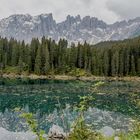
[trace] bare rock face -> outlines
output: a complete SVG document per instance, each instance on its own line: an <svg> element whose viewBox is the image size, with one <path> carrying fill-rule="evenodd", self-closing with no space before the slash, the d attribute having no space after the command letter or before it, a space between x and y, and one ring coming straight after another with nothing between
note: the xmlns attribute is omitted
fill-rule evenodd
<svg viewBox="0 0 140 140"><path fill-rule="evenodd" d="M140 35L140 18L133 19L133 20L117 22L113 24L108 24L103 21L98 19L98 18L88 16L81 18L80 15L79 15L75 17L68 15L65 21L58 23L54 20L52 14L43 14L36 16L32 16L28 14L24 15L20 14L21 15L11 15L10 17L0 20L0 36L10 38L14 38L18 40L24 40L29 43L30 42L32 38L41 38L44 36L51 38L57 41L61 38L65 38L66 39L70 42L75 42L75 43L79 42L83 43L85 40L89 43L93 43L93 44L97 43L101 41L114 40L122 40L127 38L131 38Z"/></svg>
<svg viewBox="0 0 140 140"><path fill-rule="evenodd" d="M49 140L65 140L66 134L66 132L65 134L63 128L60 127L56 125L53 125L50 129L48 134Z"/></svg>

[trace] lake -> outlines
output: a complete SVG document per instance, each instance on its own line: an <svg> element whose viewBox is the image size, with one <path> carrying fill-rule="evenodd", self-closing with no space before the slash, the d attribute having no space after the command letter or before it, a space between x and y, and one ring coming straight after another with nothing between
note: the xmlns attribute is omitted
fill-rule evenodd
<svg viewBox="0 0 140 140"><path fill-rule="evenodd" d="M15 109L15 108L19 108L27 112L31 112L35 115L37 120L40 125L40 128L48 132L49 128L54 124L63 127L65 131L69 131L71 127L72 121L73 123L79 113L75 110L75 106L80 102L79 96L93 95L94 99L89 105L89 109L85 113L85 118L87 123L91 124L93 128L99 130L106 126L112 127L115 131L128 131L133 122L133 120L140 117L140 82L136 81L104 81L103 80L104 84L95 90L94 86L98 81L94 81L62 80L47 80L39 79L41 80L21 79L12 79L4 78L0 80L0 127L5 129L9 131L18 132L27 131L28 129L26 124Z"/></svg>

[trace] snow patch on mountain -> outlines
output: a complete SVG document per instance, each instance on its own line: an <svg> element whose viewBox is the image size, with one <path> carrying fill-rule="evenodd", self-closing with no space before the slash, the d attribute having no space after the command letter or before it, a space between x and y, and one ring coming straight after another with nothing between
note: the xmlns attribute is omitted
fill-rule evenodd
<svg viewBox="0 0 140 140"><path fill-rule="evenodd" d="M25 40L26 42L30 42L32 38L36 37L40 39L44 36L49 37L57 41L61 38L65 38L66 39L70 42L78 42L78 41L83 43L85 40L90 43L94 44L100 42L100 41L115 40L122 40L127 38L134 37L140 35L140 18L133 19L133 20L117 22L113 24L107 24L103 21L98 19L98 18L87 16L81 19L80 15L79 15L75 17L68 15L65 21L58 23L54 20L52 14L43 14L36 16L32 16L28 14L24 15L20 14L15 14L17 15L11 15L10 17L0 20L0 36L10 38L12 37L18 40Z"/></svg>

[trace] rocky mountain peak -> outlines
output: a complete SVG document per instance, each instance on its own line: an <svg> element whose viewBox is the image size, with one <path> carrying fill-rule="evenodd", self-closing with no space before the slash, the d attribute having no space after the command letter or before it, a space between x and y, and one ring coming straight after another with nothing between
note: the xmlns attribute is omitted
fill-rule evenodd
<svg viewBox="0 0 140 140"><path fill-rule="evenodd" d="M0 20L0 36L10 38L12 37L18 40L25 40L26 42L30 42L33 37L36 37L41 38L42 36L51 37L51 38L56 40L56 41L60 38L65 38L70 42L84 42L85 40L90 43L96 43L100 41L111 40L118 40L136 36L140 35L140 19L139 17L128 21L123 21L117 22L113 24L107 24L103 21L95 17L86 16L82 18L81 17L80 15L74 16L68 15L65 20L59 23L58 23L53 19L53 15L51 13L49 14L41 14L36 16L32 16L28 14L20 14L12 15L7 18Z"/></svg>

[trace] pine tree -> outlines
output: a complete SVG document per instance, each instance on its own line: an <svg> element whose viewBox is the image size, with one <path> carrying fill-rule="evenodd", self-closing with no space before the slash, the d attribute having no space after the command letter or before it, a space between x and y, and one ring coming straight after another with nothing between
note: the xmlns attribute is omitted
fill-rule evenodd
<svg viewBox="0 0 140 140"><path fill-rule="evenodd" d="M119 74L118 72L119 76L123 76L124 74L124 57L122 49L119 54Z"/></svg>
<svg viewBox="0 0 140 140"><path fill-rule="evenodd" d="M73 42L71 45L71 47L69 51L69 65L71 68L75 68L77 65L77 48Z"/></svg>
<svg viewBox="0 0 140 140"><path fill-rule="evenodd" d="M138 58L137 65L137 75L140 76L140 58Z"/></svg>
<svg viewBox="0 0 140 140"><path fill-rule="evenodd" d="M23 61L21 55L18 62L18 73L21 74L23 70Z"/></svg>
<svg viewBox="0 0 140 140"><path fill-rule="evenodd" d="M117 76L119 71L119 55L118 51L115 51L114 53L114 50L112 55L111 62L111 75L113 76Z"/></svg>
<svg viewBox="0 0 140 140"><path fill-rule="evenodd" d="M32 63L31 71L34 72L35 70L35 61L37 53L38 48L40 45L39 40L37 39L32 39L30 47L31 47L30 53L31 57L31 65Z"/></svg>
<svg viewBox="0 0 140 140"><path fill-rule="evenodd" d="M41 57L42 63L41 61L42 65L42 70L43 74L47 74L48 70L49 72L50 67L49 58L49 54L48 47L47 43L43 43L45 44L42 44L42 53Z"/></svg>
<svg viewBox="0 0 140 140"><path fill-rule="evenodd" d="M130 72L132 76L136 75L136 71L135 64L134 56L132 54L131 57L131 65Z"/></svg>
<svg viewBox="0 0 140 140"><path fill-rule="evenodd" d="M17 44L14 44L12 50L12 59L11 57L12 61L11 59L12 66L17 66L19 61L19 48Z"/></svg>
<svg viewBox="0 0 140 140"><path fill-rule="evenodd" d="M108 76L109 74L109 56L107 51L104 52L103 61L103 72L105 76Z"/></svg>
<svg viewBox="0 0 140 140"><path fill-rule="evenodd" d="M41 62L41 47L39 46L37 51L37 55L35 61L35 73L39 75L42 73L41 68L42 68L41 65L42 67Z"/></svg>
<svg viewBox="0 0 140 140"><path fill-rule="evenodd" d="M125 76L129 75L130 65L130 52L128 51L130 51L128 47L125 51L125 58L124 65L125 69L124 67L125 71Z"/></svg>
<svg viewBox="0 0 140 140"><path fill-rule="evenodd" d="M77 59L77 64L78 68L84 68L84 64L83 53L83 48L81 44L79 42L78 46L78 50Z"/></svg>
<svg viewBox="0 0 140 140"><path fill-rule="evenodd" d="M56 51L55 53L56 44L54 40L52 42L51 38L48 42L48 47L50 58L49 56L50 60L50 67L52 71L54 70L55 66L54 61L55 63L55 59ZM57 58L58 60L58 55Z"/></svg>

